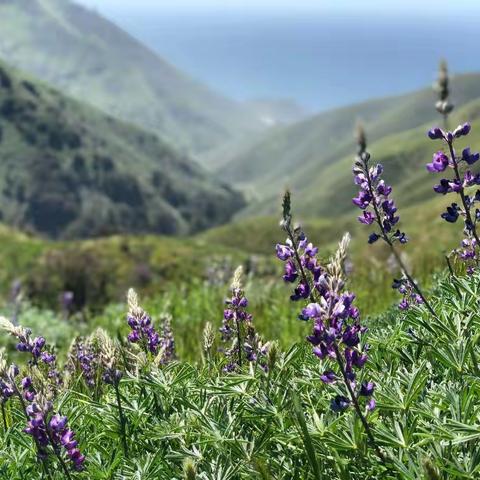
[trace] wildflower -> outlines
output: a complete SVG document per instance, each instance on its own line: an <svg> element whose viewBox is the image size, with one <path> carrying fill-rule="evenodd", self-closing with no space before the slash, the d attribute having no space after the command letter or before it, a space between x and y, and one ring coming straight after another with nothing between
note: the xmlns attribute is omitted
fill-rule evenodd
<svg viewBox="0 0 480 480"><path fill-rule="evenodd" d="M299 319L312 321L312 333L306 339L312 346L312 353L330 366L321 376L321 380L327 384L342 381L348 396L337 394L331 401L331 409L335 412L342 412L353 406L365 429L368 438L383 464L386 458L376 445L372 432L360 405L360 392L370 394L365 405L367 411L376 405L372 401L373 387L371 382L363 382L359 389L357 383L357 371L363 368L368 360L368 345L361 345L361 336L367 331L360 323L359 309L354 305L355 295L345 290L344 265L350 240L349 234L344 235L334 256L325 267L321 267L315 256L309 258L307 263L304 248L308 244L304 233L299 229L291 229L292 220L290 194L286 192L283 203L283 216L282 227L287 232L289 244L293 250L293 259L304 283L310 286L309 304L302 309ZM382 169L377 169L375 175L380 175Z"/></svg>
<svg viewBox="0 0 480 480"><path fill-rule="evenodd" d="M405 265L395 247L396 243L404 246L408 241L407 235L397 227L400 218L395 202L390 196L392 192L392 187L386 184L381 177L384 171L382 164L370 165L370 155L366 150L366 143L364 137L359 148L359 153L356 158L353 169L354 183L360 187L357 197L353 198L353 203L361 209L362 213L358 218L359 222L366 225L374 225L376 230L369 234L368 243L373 244L382 239L388 245L395 260L406 279L410 283L410 287L416 291L430 312L435 316L434 311L424 296L419 287L408 272ZM440 172L447 168L448 159L443 152L437 152L434 156L432 162L426 166L428 170L434 172ZM458 187L447 182L438 186L439 191L446 192ZM429 132L430 137L436 138L441 134L441 130L434 129ZM408 308L410 303L402 301L399 306L401 309Z"/></svg>
<svg viewBox="0 0 480 480"><path fill-rule="evenodd" d="M85 457L78 448L78 443L75 439L75 434L67 425L68 421L66 417L57 413L51 414L52 406L48 401L42 404L33 403L27 407L27 413L29 420L24 432L32 436L41 448L40 453L46 457L48 454L47 446L51 446L57 457L61 459L61 449L63 448L67 457L71 462L74 470L79 471L83 470L84 466Z"/></svg>
<svg viewBox="0 0 480 480"><path fill-rule="evenodd" d="M129 342L139 344L145 353L157 354L160 347L161 339L159 335L154 328L150 317L138 304L138 298L136 293L132 288L128 292L128 301L129 309L127 317L127 322L131 329L131 331L127 337Z"/></svg>
<svg viewBox="0 0 480 480"><path fill-rule="evenodd" d="M332 399L331 403L331 407L332 411L337 412L341 412L345 410L349 407L350 403L350 400L344 396L338 395Z"/></svg>
<svg viewBox="0 0 480 480"><path fill-rule="evenodd" d="M171 325L171 315L165 314L163 319L162 330L159 346L159 352L155 360L157 364L164 364L168 363L176 358L175 347L175 342L173 333Z"/></svg>
<svg viewBox="0 0 480 480"><path fill-rule="evenodd" d="M476 206L480 200L480 190L473 196L467 193L465 189L480 184L480 175L472 173L468 168L462 175L461 169L464 165L470 166L476 163L480 157L480 153L472 153L469 147L463 148L461 156L457 155L454 146L455 140L469 134L471 127L467 122L450 131L445 131L437 127L428 132L428 136L434 140L442 140L447 148L449 155L439 151L434 155L434 159L441 156L445 168L441 170L437 168L431 168L434 162L427 165L427 169L433 173L445 170L448 166L453 172L453 178L443 178L433 188L435 192L444 195L455 192L459 197L459 203L454 202L441 214L441 218L450 223L455 223L459 218L463 219L464 227L463 231L465 243L468 247L466 252L463 247L452 252L467 265L467 271L472 272L477 266L480 259L478 250L480 243L477 231L477 223L480 218L479 211Z"/></svg>
<svg viewBox="0 0 480 480"><path fill-rule="evenodd" d="M244 359L249 362L258 362L262 366L266 366L266 356L268 352L268 344L263 345L261 340L255 332L252 322L253 316L247 312L248 301L244 293L241 282L242 272L242 268L240 265L236 270L234 274L231 286L231 297L225 301L226 307L224 311L222 326L220 329L223 343L231 343L231 347L224 352L229 361L223 371L230 372L235 371L242 366ZM277 246L277 253L284 250ZM289 256L279 255L286 260Z"/></svg>
<svg viewBox="0 0 480 480"><path fill-rule="evenodd" d="M10 398L15 394L15 378L19 375L19 371L18 367L14 364L10 365L10 367L7 367L7 363L2 350L0 352L0 403L4 404Z"/></svg>
<svg viewBox="0 0 480 480"><path fill-rule="evenodd" d="M412 286L410 281L405 277L399 279L394 279L392 286L392 288L398 290L403 297L401 301L398 306L400 310L407 310L413 305L419 305L423 304L423 300L421 296L417 294L415 290Z"/></svg>

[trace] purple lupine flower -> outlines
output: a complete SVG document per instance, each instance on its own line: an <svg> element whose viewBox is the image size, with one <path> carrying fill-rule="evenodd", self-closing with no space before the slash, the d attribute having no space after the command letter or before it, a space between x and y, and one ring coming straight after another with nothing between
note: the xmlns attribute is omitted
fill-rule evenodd
<svg viewBox="0 0 480 480"><path fill-rule="evenodd" d="M451 204L441 216L446 222L455 223L461 217L464 222L464 236L470 246L469 255L462 254L462 249L458 249L451 252L457 255L459 259L465 262L468 270L472 271L477 267L480 256L478 250L480 243L476 226L480 218L477 214L476 204L480 201L480 196L471 196L465 192L465 188L480 184L480 175L472 173L470 170L466 170L461 177L460 169L464 165L472 165L480 159L480 153L472 153L469 147L464 148L460 157L456 154L454 143L456 139L468 135L471 129L470 124L466 123L459 126L452 132L440 130L437 126L435 135L428 133L429 137L435 140L442 139L449 151L448 164L453 169L453 179L441 179L439 184L434 186L434 191L441 194L455 193L459 195L460 202ZM428 169L433 172L441 170L430 169L427 164Z"/></svg>
<svg viewBox="0 0 480 480"><path fill-rule="evenodd" d="M404 277L400 279L394 279L392 286L392 288L398 290L403 296L402 300L398 306L400 310L407 310L410 306L415 305L420 305L424 303L423 299L416 292L409 279Z"/></svg>
<svg viewBox="0 0 480 480"><path fill-rule="evenodd" d="M332 399L331 403L331 407L332 411L337 412L341 412L347 409L350 405L350 400L344 396L338 395Z"/></svg>
<svg viewBox="0 0 480 480"><path fill-rule="evenodd" d="M356 370L361 369L365 364L367 360L366 348L360 345L361 335L366 331L360 324L359 311L354 305L355 295L344 291L344 264L350 239L349 234L345 235L340 244L336 254L327 267L322 268L316 258L309 256L309 263L305 261L306 255L304 250L306 242L306 236L299 230L295 235L290 228L291 215L289 209L289 194L284 201L284 227L289 235L290 244L293 249L292 262L295 262L296 271L301 272L300 285L314 285L309 290L309 296L310 302L301 311L299 318L303 320L312 322L312 333L306 338L313 348L313 354L323 361L335 361L340 370L340 375L330 368L323 373L320 378L325 384L330 384L341 378L348 382L349 394L354 395L353 391L356 385ZM339 413L349 407L351 401L344 397L338 396L331 401L331 409ZM393 212L394 206L389 202L384 208ZM378 178L381 173L381 169L376 169L375 174ZM297 291L290 299L297 300ZM351 400L358 403L357 397Z"/></svg>
<svg viewBox="0 0 480 480"><path fill-rule="evenodd" d="M169 315L165 315L163 322L162 329L162 334L160 338L160 347L161 357L159 360L159 364L165 364L170 362L176 359L175 342L173 332L171 325L171 318Z"/></svg>
<svg viewBox="0 0 480 480"><path fill-rule="evenodd" d="M426 166L427 170L431 172L442 172L446 169L449 164L449 160L448 158L443 151L438 151L433 155L433 159L431 163Z"/></svg>
<svg viewBox="0 0 480 480"><path fill-rule="evenodd" d="M137 295L133 289L130 289L128 293L128 298L129 310L127 316L127 322L132 330L127 337L130 343L138 344L146 354L157 355L159 351L161 340L160 336L153 326L150 316L138 305L138 300Z"/></svg>
<svg viewBox="0 0 480 480"><path fill-rule="evenodd" d="M369 234L368 243L373 244L382 239L391 250L394 258L400 269L409 280L412 286L422 298L429 311L435 316L435 313L421 292L418 286L407 272L404 264L396 250L395 243L403 245L409 240L406 234L397 227L400 218L397 212L397 206L391 197L392 189L381 177L384 168L380 165L370 165L370 155L366 150L366 142L363 142L355 161L353 169L354 181L360 188L359 194L353 202L364 211L357 219L362 223L368 225L375 225L375 231ZM426 166L428 170L438 172L445 170L449 163L447 156L440 151L435 154L431 163ZM446 181L437 187L439 192L444 193L460 187L455 184ZM429 133L430 138L440 138L442 134L441 129L432 129ZM408 302L401 302L400 308L408 307Z"/></svg>
<svg viewBox="0 0 480 480"><path fill-rule="evenodd" d="M223 350L228 362L224 368L224 372L232 372L237 370L242 367L244 358L249 362L255 362L262 366L266 365L265 359L268 349L268 344L262 344L256 332L252 322L253 316L245 310L248 305L248 301L243 290L241 282L242 272L241 266L236 269L233 278L231 288L231 297L226 299L225 303L227 307L224 312L222 327L219 329L222 335L222 341L225 343L230 343L231 347ZM287 260L292 255L285 257Z"/></svg>
<svg viewBox="0 0 480 480"><path fill-rule="evenodd" d="M389 196L392 191L391 186L385 184L381 177L384 168L379 164L372 166L369 165L370 156L368 152L364 151L356 159L353 171L355 183L361 187L358 196L353 199L354 204L364 211L358 219L362 224L369 225L376 224L380 231L371 233L368 240L369 243L375 243L378 239L382 238L387 242L393 243L398 240L398 236L392 235L392 229L398 222L400 218L397 214L397 208L394 201ZM406 236L400 234L402 239L406 241Z"/></svg>
<svg viewBox="0 0 480 480"><path fill-rule="evenodd" d="M32 436L35 440L41 449L39 453L44 456L48 456L48 452L47 448L49 445L60 455L60 450L62 446L67 457L71 462L74 470L79 471L83 470L84 466L85 457L78 448L78 443L74 438L74 432L67 427L68 418L57 413L51 415L51 407L48 403L42 406L34 403L27 407L27 413L29 420L24 432Z"/></svg>
<svg viewBox="0 0 480 480"><path fill-rule="evenodd" d="M470 148L471 147L467 147L463 149L461 158L466 164L471 165L472 165L478 161L480 157L480 153L476 152L472 154Z"/></svg>
<svg viewBox="0 0 480 480"><path fill-rule="evenodd" d="M359 394L362 396L368 397L372 396L375 388L375 384L372 382L363 382L361 386Z"/></svg>
<svg viewBox="0 0 480 480"><path fill-rule="evenodd" d="M12 397L15 393L15 378L19 375L19 371L18 367L13 363L9 368L4 370L0 372L0 401L2 404L6 403L8 399Z"/></svg>
<svg viewBox="0 0 480 480"><path fill-rule="evenodd" d="M320 377L320 378L324 383L329 384L335 383L337 379L336 375L333 371L329 370L330 371L325 371Z"/></svg>

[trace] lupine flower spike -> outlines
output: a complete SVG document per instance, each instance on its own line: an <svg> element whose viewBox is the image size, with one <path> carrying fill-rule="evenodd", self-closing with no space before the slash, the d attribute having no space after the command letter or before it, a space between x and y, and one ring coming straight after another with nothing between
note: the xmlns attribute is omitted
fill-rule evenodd
<svg viewBox="0 0 480 480"><path fill-rule="evenodd" d="M435 107L439 113L443 115L445 128L447 128L448 122L448 115L453 111L454 105L450 102L449 97L450 93L449 86L449 79L447 62L445 60L441 60L439 67L438 78L434 86L435 91L438 93L438 100L435 105Z"/></svg>
<svg viewBox="0 0 480 480"><path fill-rule="evenodd" d="M236 270L234 274L231 286L231 297L226 299L222 326L220 329L223 343L231 343L231 347L225 350L225 355L228 359L228 363L224 368L224 372L231 372L240 369L245 361L258 364L266 370L266 356L268 352L268 344L263 344L255 331L252 321L253 317L247 311L248 301L244 293L241 281L243 270L240 265Z"/></svg>
<svg viewBox="0 0 480 480"><path fill-rule="evenodd" d="M135 344L138 344L146 354L150 354L157 355L160 347L161 341L160 336L154 328L150 316L138 305L138 297L136 293L133 289L129 289L127 297L129 310L128 309L127 322L131 329L131 331L128 335L128 341Z"/></svg>
<svg viewBox="0 0 480 480"><path fill-rule="evenodd" d="M42 448L41 453L48 456L48 446L52 448L60 463L67 477L70 478L69 472L66 464L63 458L62 449L72 464L74 470L79 471L83 470L84 466L85 457L78 448L78 443L75 439L75 434L67 425L68 421L66 417L56 413L52 413L52 403L39 398L39 401L31 404L26 409L29 420L28 424L24 431L35 439L37 443Z"/></svg>
<svg viewBox="0 0 480 480"><path fill-rule="evenodd" d="M276 245L277 257L285 263L286 274L282 278L289 283L293 283L296 279L289 275L290 271L301 272L301 280L308 288L309 294L303 298L311 300L301 311L299 319L313 322L312 334L306 338L313 348L313 354L323 361L327 367L319 378L324 384L343 383L345 387L345 395L336 395L331 402L331 409L336 412L341 412L353 406L364 427L369 440L381 460L385 461L384 456L376 444L364 412L375 409L375 401L373 395L375 385L369 381L357 382L357 372L363 368L368 359L368 345L361 345L361 336L367 330L360 325L359 310L353 305L355 295L344 290L345 286L344 275L344 264L350 239L349 233L344 236L335 255L326 267L321 267L316 256L318 249L309 243L304 233L299 229L295 229L295 233L291 230L290 196L287 191L284 200L284 208L282 225L289 235L285 245ZM365 398L365 410L361 406L361 398ZM291 299L297 300L296 287Z"/></svg>
<svg viewBox="0 0 480 480"><path fill-rule="evenodd" d="M464 238L461 243L461 248L453 251L460 260L465 262L468 273L472 273L478 267L480 260L479 250L480 246L480 241L477 231L477 224L480 219L480 210L478 206L480 199L480 189L473 195L466 192L466 189L480 184L480 174L475 174L469 169L480 159L480 153L472 152L469 147L463 149L461 155L457 155L454 144L457 139L468 135L471 129L470 124L466 123L451 131L445 131L437 127L431 129L428 133L429 138L433 140L442 140L447 148L447 154L442 150L436 152L433 156L432 162L426 165L427 170L432 173L441 173L451 168L454 178L443 178L432 188L435 192L444 195L451 193L456 193L461 201L452 203L441 216L446 222L455 223L460 216L464 222Z"/></svg>
<svg viewBox="0 0 480 480"><path fill-rule="evenodd" d="M392 187L386 184L382 178L383 168L382 164L370 165L370 155L366 150L366 143L365 134L359 135L357 132L358 152L353 169L355 184L359 186L360 190L357 196L352 201L363 213L357 218L361 224L377 227L369 236L368 243L372 244L381 239L388 245L395 260L403 274L403 278L394 282L393 287L397 288L399 281L403 286L404 298L398 307L405 309L409 307L411 303L424 304L432 315L436 316L435 312L411 275L396 248L395 244L402 245L408 243L408 237L397 226L400 219L395 202L391 199ZM414 292L413 295L405 296L405 292Z"/></svg>

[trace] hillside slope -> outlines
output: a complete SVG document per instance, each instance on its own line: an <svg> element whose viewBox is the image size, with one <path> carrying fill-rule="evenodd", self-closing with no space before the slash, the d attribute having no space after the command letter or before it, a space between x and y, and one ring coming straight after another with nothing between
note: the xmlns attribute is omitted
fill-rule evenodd
<svg viewBox="0 0 480 480"><path fill-rule="evenodd" d="M119 232L183 234L227 221L234 212L243 205L242 197L227 186L215 180L193 161L178 153L153 134L112 118L88 106L64 96L60 93L5 66L0 63L0 203L1 219L8 224L56 238L96 236Z"/></svg>
<svg viewBox="0 0 480 480"><path fill-rule="evenodd" d="M196 152L203 152L224 142L264 128L260 119L256 119L248 108L214 93L177 70L125 32L98 14L68 0L0 0L0 57L11 64L44 80L82 101L86 101L110 114L155 131L175 145Z"/></svg>
<svg viewBox="0 0 480 480"><path fill-rule="evenodd" d="M439 122L440 118L434 107L435 95L430 88L406 95L371 101L321 114L300 123L277 130L219 169L221 177L242 186L254 201L246 211L247 215L269 214L277 211L279 198L286 185L302 195L299 209L312 215L337 214L336 191L345 192L345 197L352 193L350 167L355 149L353 135L355 123L360 119L366 129L372 153L376 156L378 161L391 160L398 164L403 155L412 160L410 153L414 151L418 161L419 154L416 148L425 138L424 127L431 122ZM455 77L452 82L453 100L459 107L480 98L480 73ZM458 121L474 118L472 110L466 115L457 115ZM402 180L397 174L403 173L401 169L390 173L393 179ZM404 137L393 135L415 129L413 133ZM375 142L383 139L378 150ZM432 145L423 151L428 154ZM428 160L428 155L420 161ZM347 179L339 184L341 178Z"/></svg>

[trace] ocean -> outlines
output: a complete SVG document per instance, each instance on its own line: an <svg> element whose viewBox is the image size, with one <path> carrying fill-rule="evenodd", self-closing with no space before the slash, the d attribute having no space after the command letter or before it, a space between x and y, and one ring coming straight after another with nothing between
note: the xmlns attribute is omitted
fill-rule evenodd
<svg viewBox="0 0 480 480"><path fill-rule="evenodd" d="M176 67L225 95L241 100L258 98L277 99L292 99L310 111L318 111L358 102L367 99L401 93L430 85L434 82L438 63L442 57L448 61L451 71L456 73L480 70L478 15L442 19L435 17L370 15L360 16L326 16L319 13L310 15L298 13L292 15L259 13L251 14L228 12L166 12L140 11L110 8L105 14Z"/></svg>

